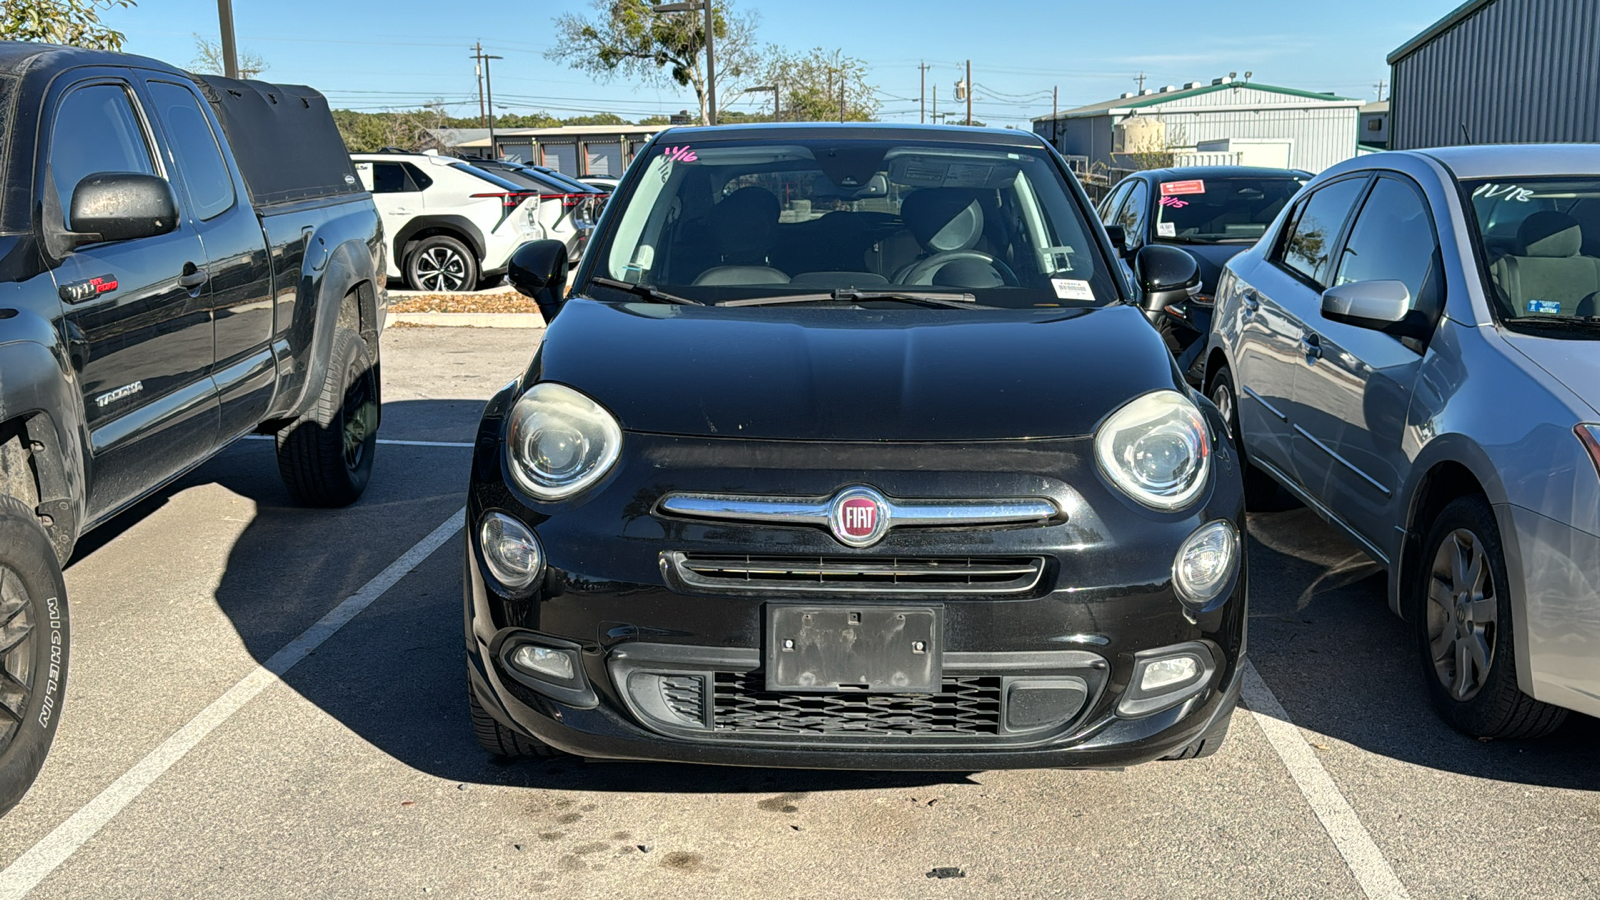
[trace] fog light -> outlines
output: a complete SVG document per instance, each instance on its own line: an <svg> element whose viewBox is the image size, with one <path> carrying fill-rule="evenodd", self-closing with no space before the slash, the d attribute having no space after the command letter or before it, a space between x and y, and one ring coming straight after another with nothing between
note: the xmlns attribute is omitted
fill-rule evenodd
<svg viewBox="0 0 1600 900"><path fill-rule="evenodd" d="M1190 656L1155 660L1144 667L1139 683L1140 691L1156 693L1168 688L1190 682L1199 675L1200 669L1198 660Z"/></svg>
<svg viewBox="0 0 1600 900"><path fill-rule="evenodd" d="M576 680L576 668L571 654L564 651L526 644L517 648L511 655L510 660L513 665L531 674L552 678L560 681L571 682Z"/></svg>
<svg viewBox="0 0 1600 900"><path fill-rule="evenodd" d="M490 512L483 517L480 528L480 542L485 562L493 577L505 587L512 590L523 590L532 585L542 572L543 562L541 547L533 533L520 521L500 513Z"/></svg>
<svg viewBox="0 0 1600 900"><path fill-rule="evenodd" d="M1202 607L1214 600L1227 586L1236 572L1239 564L1239 539L1237 530L1229 520L1217 520L1200 527L1183 542L1175 561L1173 571L1174 586L1181 602L1194 607Z"/></svg>

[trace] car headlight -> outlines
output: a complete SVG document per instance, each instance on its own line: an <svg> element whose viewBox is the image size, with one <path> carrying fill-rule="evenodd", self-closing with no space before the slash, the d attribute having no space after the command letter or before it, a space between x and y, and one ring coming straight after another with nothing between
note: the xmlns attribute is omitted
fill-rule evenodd
<svg viewBox="0 0 1600 900"><path fill-rule="evenodd" d="M1205 486L1211 458L1210 438L1200 411L1187 397L1175 391L1154 391L1128 403L1104 421L1095 439L1096 458L1107 478L1135 500L1155 510L1174 510L1186 506L1198 496Z"/></svg>
<svg viewBox="0 0 1600 900"><path fill-rule="evenodd" d="M570 388L554 383L537 383L520 397L511 411L507 445L509 469L518 486L540 500L557 500L572 496L592 486L614 465L620 454L622 431L614 417L591 399Z"/></svg>

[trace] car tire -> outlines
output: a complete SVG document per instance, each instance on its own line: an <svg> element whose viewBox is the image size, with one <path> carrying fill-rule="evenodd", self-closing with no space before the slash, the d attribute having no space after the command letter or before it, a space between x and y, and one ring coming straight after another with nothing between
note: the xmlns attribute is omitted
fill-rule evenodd
<svg viewBox="0 0 1600 900"><path fill-rule="evenodd" d="M432 235L414 243L407 254L404 269L405 282L411 290L437 293L471 291L478 286L478 265L475 255L462 241L447 235Z"/></svg>
<svg viewBox="0 0 1600 900"><path fill-rule="evenodd" d="M281 476L294 501L304 506L334 508L351 505L362 495L370 479L381 412L380 374L368 351L365 341L354 331L342 328L335 331L327 376L311 414L282 429L277 433L277 457Z"/></svg>
<svg viewBox="0 0 1600 900"><path fill-rule="evenodd" d="M1160 758L1164 761L1180 761L1200 759L1212 756L1220 750L1228 734L1233 714L1237 707L1237 699L1221 712L1213 722L1201 736L1182 749Z"/></svg>
<svg viewBox="0 0 1600 900"><path fill-rule="evenodd" d="M1527 739L1547 736L1564 722L1568 711L1533 699L1518 686L1508 580L1497 522L1486 498L1466 495L1449 503L1430 525L1412 582L1409 611L1420 661L1432 704L1443 719L1462 733L1481 739Z"/></svg>
<svg viewBox="0 0 1600 900"><path fill-rule="evenodd" d="M68 665L70 634L64 580L54 550L34 511L13 497L0 495L0 817L17 804L33 783L52 745L60 719Z"/></svg>
<svg viewBox="0 0 1600 900"><path fill-rule="evenodd" d="M1238 395L1229 368L1221 367L1213 377L1207 394L1227 422L1231 438L1242 464L1242 473L1246 508L1252 510L1264 508L1272 503L1278 495L1279 487L1272 477L1249 462L1245 451L1238 417L1237 400Z"/></svg>
<svg viewBox="0 0 1600 900"><path fill-rule="evenodd" d="M565 755L560 751L534 738L526 736L504 726L485 709L469 684L468 690L469 708L474 736L481 747L493 756L501 758L552 758Z"/></svg>

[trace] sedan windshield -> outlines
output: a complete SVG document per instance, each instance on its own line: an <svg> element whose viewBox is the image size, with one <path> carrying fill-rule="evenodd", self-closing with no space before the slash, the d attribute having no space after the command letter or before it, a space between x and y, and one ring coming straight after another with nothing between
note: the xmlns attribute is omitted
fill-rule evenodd
<svg viewBox="0 0 1600 900"><path fill-rule="evenodd" d="M1600 336L1600 177L1593 176L1514 178L1465 182L1485 258L1491 299L1499 321L1511 327L1590 339Z"/></svg>
<svg viewBox="0 0 1600 900"><path fill-rule="evenodd" d="M1291 177L1224 177L1217 178L1174 180L1161 184L1156 229L1156 239L1198 243L1255 243L1305 181Z"/></svg>
<svg viewBox="0 0 1600 900"><path fill-rule="evenodd" d="M1097 306L1116 301L1119 292L1075 196L1046 149L938 140L732 140L676 145L667 136L635 163L639 173L622 201L626 208L595 253L594 277L647 287L704 304L792 296L795 302L947 307L925 299L936 294L983 306L1018 309Z"/></svg>

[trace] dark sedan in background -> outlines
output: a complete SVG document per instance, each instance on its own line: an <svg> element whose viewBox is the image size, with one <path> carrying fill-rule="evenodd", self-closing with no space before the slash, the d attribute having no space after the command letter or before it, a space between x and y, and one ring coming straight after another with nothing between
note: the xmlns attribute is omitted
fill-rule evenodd
<svg viewBox="0 0 1600 900"><path fill-rule="evenodd" d="M1201 383L1201 354L1209 332L1217 280L1226 261L1256 243L1279 213L1312 176L1301 170L1232 166L1166 168L1137 172L1119 182L1100 205L1100 219L1129 255L1148 245L1175 245L1189 251L1200 265L1201 285L1198 293L1187 301L1166 306L1153 320L1191 384Z"/></svg>
<svg viewBox="0 0 1600 900"><path fill-rule="evenodd" d="M926 127L789 125L666 130L639 154L580 267L568 300L564 248L546 240L517 251L510 279L550 314L550 327L528 371L490 400L480 426L468 495L465 604L471 708L477 739L492 752L794 767L950 770L1117 765L1214 753L1227 729L1242 675L1246 596L1241 468L1218 411L1181 381L1144 312L1186 297L1199 281L1195 260L1175 248L1147 247L1132 259L1135 289L1063 161L1033 134Z"/></svg>

